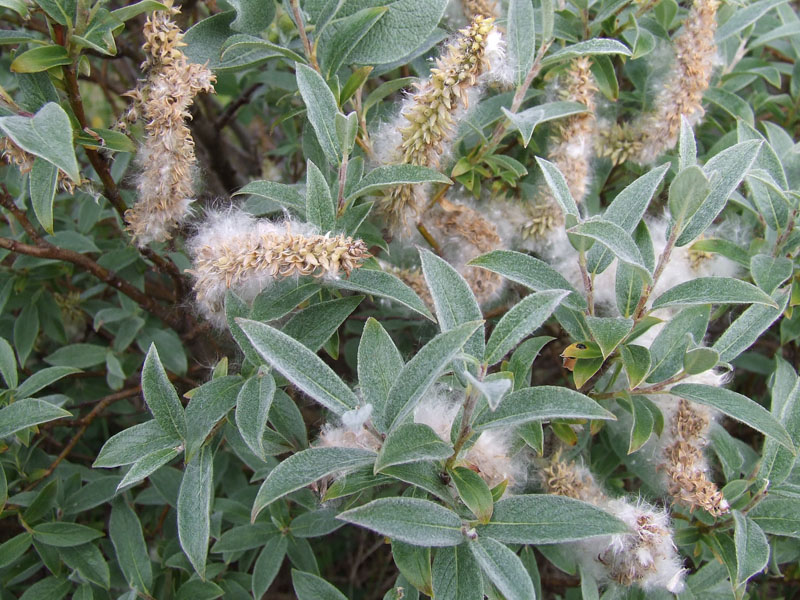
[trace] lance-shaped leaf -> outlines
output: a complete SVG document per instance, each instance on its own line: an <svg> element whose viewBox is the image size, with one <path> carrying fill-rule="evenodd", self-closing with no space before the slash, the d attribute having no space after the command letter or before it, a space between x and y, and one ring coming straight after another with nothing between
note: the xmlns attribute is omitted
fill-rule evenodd
<svg viewBox="0 0 800 600"><path fill-rule="evenodd" d="M438 335L430 341L404 366L390 392L385 412L386 422L390 424L390 430L396 428L414 409L417 403L460 352L472 334L482 326L483 321L473 321L459 326Z"/></svg>
<svg viewBox="0 0 800 600"><path fill-rule="evenodd" d="M459 546L445 547L437 550L434 558L432 570L433 596L437 600L483 600L483 584L479 565L465 543Z"/></svg>
<svg viewBox="0 0 800 600"><path fill-rule="evenodd" d="M373 193L399 185L410 184L431 183L452 184L451 180L436 170L426 167L414 165L403 164L401 165L383 165L371 170L365 177L358 182L347 198L348 204L360 196Z"/></svg>
<svg viewBox="0 0 800 600"><path fill-rule="evenodd" d="M473 292L465 280L451 265L428 250L420 248L419 250L424 276L434 304L436 315L443 333L463 324L482 319L482 313ZM484 333L482 327L469 341L465 346L465 351L476 358L482 359L484 351Z"/></svg>
<svg viewBox="0 0 800 600"><path fill-rule="evenodd" d="M434 320L425 304L413 290L393 274L373 269L361 268L351 272L349 277L338 278L326 283L333 287L384 297L399 303L429 319Z"/></svg>
<svg viewBox="0 0 800 600"><path fill-rule="evenodd" d="M747 397L728 389L719 387L700 384L678 384L671 388L670 393L695 402L713 407L730 417L744 423L770 437L788 449L794 454L795 449L791 438L782 425L763 407Z"/></svg>
<svg viewBox="0 0 800 600"><path fill-rule="evenodd" d="M307 110L308 118L316 134L318 142L330 164L337 165L342 161L342 152L335 128L335 118L338 111L336 100L332 92L320 74L312 68L296 62L295 68L297 84Z"/></svg>
<svg viewBox="0 0 800 600"><path fill-rule="evenodd" d="M403 359L391 338L379 322L370 317L366 322L358 348L358 372L359 382L365 402L373 405L373 422L380 431L385 431L387 425L384 418L385 407L391 389L404 365Z"/></svg>
<svg viewBox="0 0 800 600"><path fill-rule="evenodd" d="M571 192L564 176L556 165L544 159L537 157L536 159L548 186L563 212L567 215L580 219L580 214L575 200Z"/></svg>
<svg viewBox="0 0 800 600"><path fill-rule="evenodd" d="M492 516L493 508L493 500L492 493L487 484L479 474L472 470L466 467L456 467L450 472L452 481L455 486L459 496L464 503L482 523L487 523Z"/></svg>
<svg viewBox="0 0 800 600"><path fill-rule="evenodd" d="M461 529L462 523L458 515L450 510L430 501L421 499L396 497L378 499L360 507L346 511L338 515L338 519L370 529L388 537L414 545L436 547L457 545L465 541Z"/></svg>
<svg viewBox="0 0 800 600"><path fill-rule="evenodd" d="M542 65L545 66L564 60L571 59L578 56L590 55L619 54L625 56L631 56L631 51L627 46L616 40L604 38L596 38L571 45L556 51L549 55L542 61Z"/></svg>
<svg viewBox="0 0 800 600"><path fill-rule="evenodd" d="M210 531L210 517L213 492L213 456L209 447L200 450L186 466L179 490L177 504L177 513L178 535L181 547L197 573L204 579Z"/></svg>
<svg viewBox="0 0 800 600"><path fill-rule="evenodd" d="M777 308L759 304L755 304L744 311L725 331L711 347L719 353L721 362L730 362L752 345L782 314L791 294L787 291L782 294L777 294L773 297L777 304Z"/></svg>
<svg viewBox="0 0 800 600"><path fill-rule="evenodd" d="M478 536L487 536L506 543L535 544L545 544L565 542L605 535L624 533L628 530L625 524L605 511L588 503L566 497L544 494L531 494L507 497L495 503L493 516L489 523L477 528Z"/></svg>
<svg viewBox="0 0 800 600"><path fill-rule="evenodd" d="M316 355L301 343L280 331L262 323L245 319L236 319L236 321L259 354L271 365L301 390L328 409L338 415L357 407L358 401L352 390L337 376L335 372Z"/></svg>
<svg viewBox="0 0 800 600"><path fill-rule="evenodd" d="M764 292L752 284L736 279L724 277L700 277L677 285L665 292L654 301L652 309L681 305L716 304L762 304L773 307L777 306L774 300Z"/></svg>
<svg viewBox="0 0 800 600"><path fill-rule="evenodd" d="M64 417L72 417L71 413L44 400L28 398L16 401L0 410L0 439L25 428Z"/></svg>
<svg viewBox="0 0 800 600"><path fill-rule="evenodd" d="M186 439L187 431L186 421L183 407L163 367L155 344L151 344L143 364L141 382L144 399L155 419L165 432L177 438Z"/></svg>
<svg viewBox="0 0 800 600"><path fill-rule="evenodd" d="M396 428L386 437L376 460L374 470L376 474L385 468L395 465L428 460L441 460L449 457L453 452L453 448L445 442L427 425L415 423L406 423Z"/></svg>
<svg viewBox="0 0 800 600"><path fill-rule="evenodd" d="M571 292L564 300L565 305L577 310L584 310L587 306L586 301L564 277L556 270L545 262L529 255L518 252L506 250L497 250L478 256L467 264L483 268L501 275L509 280L522 285L534 291L559 290L565 290Z"/></svg>
<svg viewBox="0 0 800 600"><path fill-rule="evenodd" d="M306 217L309 223L313 224L322 232L329 232L334 230L336 225L336 208L329 188L324 176L320 170L310 159L307 163L306 204Z"/></svg>
<svg viewBox="0 0 800 600"><path fill-rule="evenodd" d="M570 292L563 290L550 290L532 294L526 297L518 303L502 317L493 331L486 346L486 362L490 365L496 364L525 337L533 332L549 318L553 311Z"/></svg>
<svg viewBox="0 0 800 600"><path fill-rule="evenodd" d="M148 593L152 583L152 568L140 522L134 511L122 496L118 496L113 500L109 525L109 534L116 553L119 566L128 585L144 593Z"/></svg>
<svg viewBox="0 0 800 600"><path fill-rule="evenodd" d="M308 485L331 473L342 472L373 463L376 456L374 452L355 448L333 447L320 447L303 450L289 457L277 465L269 474L258 491L251 513L253 521L263 508L279 498Z"/></svg>
<svg viewBox="0 0 800 600"><path fill-rule="evenodd" d="M754 520L735 509L733 513L735 526L734 539L736 550L736 557L737 573L736 578L737 584L741 584L763 570L767 565L770 554L770 547L765 533Z"/></svg>
<svg viewBox="0 0 800 600"><path fill-rule="evenodd" d="M347 600L347 597L343 594L334 586L325 580L315 574L292 569L292 583L298 600Z"/></svg>
<svg viewBox="0 0 800 600"><path fill-rule="evenodd" d="M592 219L579 224L569 229L568 233L580 235L594 240L605 246L617 259L637 269L647 281L651 281L652 277L644 262L641 253L629 233L614 223L600 219Z"/></svg>
<svg viewBox="0 0 800 600"><path fill-rule="evenodd" d="M518 87L524 81L533 64L536 51L535 44L535 20L532 0L510 0L508 7L507 43L509 58L514 69L515 83Z"/></svg>
<svg viewBox="0 0 800 600"><path fill-rule="evenodd" d="M469 548L482 570L506 600L533 600L536 596L532 581L520 558L505 545L493 539L480 537L467 543Z"/></svg>
<svg viewBox="0 0 800 600"><path fill-rule="evenodd" d="M595 340L600 348L604 358L608 357L625 337L630 333L634 325L634 321L631 319L608 317L601 317L587 316L586 321L587 325L592 334L593 339Z"/></svg>
<svg viewBox="0 0 800 600"><path fill-rule="evenodd" d="M610 420L615 420L615 416L587 396L565 387L551 386L539 386L519 390L508 395L495 411L486 409L477 416L474 422L474 428L479 431L501 427L505 428L533 421L542 421L562 418L569 419L580 418Z"/></svg>
<svg viewBox="0 0 800 600"><path fill-rule="evenodd" d="M275 394L276 386L273 377L268 374L260 373L254 377L249 378L243 385L238 394L236 402L235 420L242 438L251 450L262 460L266 460L263 438L267 425L270 408Z"/></svg>
<svg viewBox="0 0 800 600"><path fill-rule="evenodd" d="M532 107L514 114L503 106L502 111L522 137L524 147L528 146L535 128L542 123L576 114L587 112L587 107L581 103L568 101L556 101Z"/></svg>
<svg viewBox="0 0 800 600"><path fill-rule="evenodd" d="M109 468L131 464L149 454L169 448L176 448L183 444L181 439L174 435L166 433L155 419L125 429L114 435L106 441L92 467L97 468Z"/></svg>
<svg viewBox="0 0 800 600"><path fill-rule="evenodd" d="M256 180L249 183L232 194L235 195L250 195L265 199L276 204L276 209L282 207L290 209L305 219L306 211L306 202L302 195L292 186L275 182Z"/></svg>

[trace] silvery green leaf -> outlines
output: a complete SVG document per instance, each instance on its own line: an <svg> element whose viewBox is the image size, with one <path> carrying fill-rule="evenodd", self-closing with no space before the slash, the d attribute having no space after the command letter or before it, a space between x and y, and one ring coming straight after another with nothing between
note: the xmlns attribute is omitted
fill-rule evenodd
<svg viewBox="0 0 800 600"><path fill-rule="evenodd" d="M345 525L336 519L339 510L332 508L321 508L303 513L294 518L290 525L290 529L291 535L297 538L307 538L320 537L329 534Z"/></svg>
<svg viewBox="0 0 800 600"><path fill-rule="evenodd" d="M465 371L464 375L468 382L479 391L481 395L485 398L491 410L495 410L500 403L513 388L514 382L514 374L508 371L502 371L486 375L483 380L479 380L470 371Z"/></svg>
<svg viewBox="0 0 800 600"><path fill-rule="evenodd" d="M317 352L330 337L335 334L341 325L358 306L365 297L360 295L354 295L313 304L295 313L292 317L282 328L282 332L297 340L313 352Z"/></svg>
<svg viewBox="0 0 800 600"><path fill-rule="evenodd" d="M652 279L649 270L645 264L640 251L630 234L617 224L596 218L581 223L569 229L568 233L587 237L603 245L619 260L634 267L648 282Z"/></svg>
<svg viewBox="0 0 800 600"><path fill-rule="evenodd" d="M609 419L614 420L615 416L585 395L565 387L551 386L539 386L518 390L508 395L496 410L485 410L476 416L473 427L478 431L503 427L510 427L532 421L548 421L553 419L566 418Z"/></svg>
<svg viewBox="0 0 800 600"><path fill-rule="evenodd" d="M294 491L306 486L331 473L345 472L361 466L373 464L376 457L375 453L367 450L341 447L320 447L303 450L289 457L277 465L269 474L258 491L251 513L251 519L254 520L261 510L276 500Z"/></svg>
<svg viewBox="0 0 800 600"><path fill-rule="evenodd" d="M203 445L207 437L213 429L230 411L235 406L237 397L242 384L241 378L237 376L227 376L215 378L196 389L185 411L187 429L185 459L188 463L199 448Z"/></svg>
<svg viewBox="0 0 800 600"><path fill-rule="evenodd" d="M213 456L210 448L202 448L186 466L179 490L177 505L177 521L178 535L181 547L195 570L202 579L205 575L206 562L210 532L210 516L213 493Z"/></svg>
<svg viewBox="0 0 800 600"><path fill-rule="evenodd" d="M717 351L711 348L704 347L700 347L687 351L683 358L683 369L687 374L692 375L702 373L711 369L719 363L719 355Z"/></svg>
<svg viewBox="0 0 800 600"><path fill-rule="evenodd" d="M631 50L626 46L617 40L602 38L596 38L571 45L555 51L542 61L542 66L548 66L557 62L571 59L575 57L586 55L609 54L617 54L625 56L631 56Z"/></svg>
<svg viewBox="0 0 800 600"><path fill-rule="evenodd" d="M269 413L275 393L276 387L274 379L270 374L259 372L258 374L246 380L239 391L236 401L236 409L235 416L236 424L243 439L249 448L262 460L266 460L263 437L268 421Z"/></svg>
<svg viewBox="0 0 800 600"><path fill-rule="evenodd" d="M169 448L175 448L182 445L182 440L176 436L166 433L155 419L130 427L114 435L106 441L92 466L96 468L108 468L130 464L151 453Z"/></svg>
<svg viewBox="0 0 800 600"><path fill-rule="evenodd" d="M135 462L127 472L117 486L117 490L122 489L135 484L145 479L152 473L164 465L170 462L179 455L179 450L175 448L166 448L146 455Z"/></svg>
<svg viewBox="0 0 800 600"><path fill-rule="evenodd" d="M755 506L748 515L765 533L796 538L800 538L800 498L786 498L770 495Z"/></svg>
<svg viewBox="0 0 800 600"><path fill-rule="evenodd" d="M60 418L71 417L73 414L44 400L26 398L14 402L0 409L0 439L26 428Z"/></svg>
<svg viewBox="0 0 800 600"><path fill-rule="evenodd" d="M735 527L734 538L736 549L737 574L736 579L737 584L742 584L766 568L770 555L770 547L766 535L754 520L737 510L733 510L733 514Z"/></svg>
<svg viewBox="0 0 800 600"><path fill-rule="evenodd" d="M507 279L520 284L534 291L559 290L565 290L572 292L563 300L565 305L578 310L584 310L587 306L586 301L564 277L556 270L545 262L526 254L508 250L496 250L477 257L467 264L483 268L501 275Z"/></svg>
<svg viewBox="0 0 800 600"><path fill-rule="evenodd" d="M483 571L488 578L501 593L506 600L535 600L535 591L530 577L518 556L505 545L491 538L479 537L468 542L468 547Z"/></svg>
<svg viewBox="0 0 800 600"><path fill-rule="evenodd" d="M51 163L62 170L75 182L79 182L81 178L73 144L73 132L71 123L67 114L61 106L53 102L48 102L33 117L15 116L0 117L0 131L9 137L20 148Z"/></svg>
<svg viewBox="0 0 800 600"><path fill-rule="evenodd" d="M515 82L517 86L523 83L532 66L536 52L535 39L535 25L533 4L531 0L510 0L508 7L507 28L507 51L515 73Z"/></svg>
<svg viewBox="0 0 800 600"><path fill-rule="evenodd" d="M517 113L513 113L504 107L502 107L503 114L508 118L512 125L521 135L523 142L523 147L527 147L530 141L535 128L542 123L586 112L586 106L580 103L568 101L555 101L526 109ZM522 3L526 0L518 0Z"/></svg>
<svg viewBox="0 0 800 600"><path fill-rule="evenodd" d="M348 277L341 277L327 283L332 287L343 289L384 297L399 303L429 319L434 320L425 304L414 291L397 277L390 273L372 269L361 268L352 271Z"/></svg>
<svg viewBox="0 0 800 600"><path fill-rule="evenodd" d="M53 235L53 207L58 179L58 167L44 159L37 157L30 172L29 181L31 203L37 218L43 229Z"/></svg>
<svg viewBox="0 0 800 600"><path fill-rule="evenodd" d="M697 153L696 143L692 127L685 116L681 114L681 124L679 136L679 168L681 171L690 167L696 165L697 159L696 155Z"/></svg>
<svg viewBox="0 0 800 600"><path fill-rule="evenodd" d="M713 407L730 417L746 424L767 436L772 438L795 454L794 443L782 424L763 407L752 400L734 391L719 387L700 384L677 384L669 390L673 394L686 399Z"/></svg>
<svg viewBox="0 0 800 600"><path fill-rule="evenodd" d="M567 215L573 216L577 219L580 219L580 214L575 200L570 191L564 176L556 165L537 156L536 160L541 170L547 184L563 212Z"/></svg>
<svg viewBox="0 0 800 600"><path fill-rule="evenodd" d="M298 600L347 600L347 597L343 594L335 587L324 579L314 574L292 569L292 579L293 587L297 596Z"/></svg>
<svg viewBox="0 0 800 600"><path fill-rule="evenodd" d="M397 427L412 413L418 402L458 355L468 340L482 325L483 321L474 321L460 325L433 338L403 367L390 391L386 406L385 419L391 430Z"/></svg>
<svg viewBox="0 0 800 600"><path fill-rule="evenodd" d="M604 220L617 224L632 235L643 215L668 170L669 165L662 165L651 170L637 179L620 192L606 209L602 216ZM587 252L587 268L590 273L601 273L610 265L614 258L612 253L605 247L601 245L595 245Z"/></svg>
<svg viewBox="0 0 800 600"><path fill-rule="evenodd" d="M263 547L254 565L251 587L254 598L262 598L276 577L285 557L288 544L288 536L277 535L268 538L266 542L262 542Z"/></svg>
<svg viewBox="0 0 800 600"><path fill-rule="evenodd" d="M328 409L339 415L358 406L358 400L353 392L328 365L301 343L278 330L265 324L238 318L237 322L258 353L271 365L301 390Z"/></svg>
<svg viewBox="0 0 800 600"><path fill-rule="evenodd" d="M186 439L187 431L186 420L183 407L174 388L170 382L162 365L155 344L151 344L144 362L141 379L142 392L149 409L163 430L170 435L182 439Z"/></svg>
<svg viewBox="0 0 800 600"><path fill-rule="evenodd" d="M701 168L694 165L679 172L670 185L668 205L671 217L674 222L673 226L680 232L696 213L708 196L711 190L709 182Z"/></svg>
<svg viewBox="0 0 800 600"><path fill-rule="evenodd" d="M452 511L428 500L409 498L394 497L377 499L364 505L344 512L338 515L338 519L370 529L382 535L414 545L435 547L460 545L464 540L461 519Z"/></svg>
<svg viewBox="0 0 800 600"><path fill-rule="evenodd" d="M362 9L344 18L335 21L335 33L323 42L319 53L324 72L329 76L336 74L352 53L357 48L359 43L384 16L390 7L385 6L375 6Z"/></svg>
<svg viewBox="0 0 800 600"><path fill-rule="evenodd" d="M13 348L4 338L0 338L0 371L8 389L17 388L18 382L17 363Z"/></svg>
<svg viewBox="0 0 800 600"><path fill-rule="evenodd" d="M710 305L698 305L684 309L667 322L650 346L651 366L647 381L651 383L662 381L674 375L682 368L684 355L691 339L696 343L700 342L705 335L710 317Z"/></svg>
<svg viewBox="0 0 800 600"><path fill-rule="evenodd" d="M277 208L282 207L289 209L303 218L306 219L306 202L302 195L292 186L270 181L257 181L250 182L238 190L232 195L250 195L265 199L276 204Z"/></svg>
<svg viewBox="0 0 800 600"><path fill-rule="evenodd" d="M365 402L373 406L373 422L380 431L385 431L387 427L384 416L385 406L388 400L390 391L404 365L403 359L389 335L379 322L372 318L368 318L363 331L358 350L358 378Z"/></svg>
<svg viewBox="0 0 800 600"><path fill-rule="evenodd" d="M275 6L263 3L258 0L232 0L228 3L233 6L237 13L237 17L231 24L232 29L253 35L257 35L269 27L275 16Z"/></svg>
<svg viewBox="0 0 800 600"><path fill-rule="evenodd" d="M630 397L630 405L632 412L632 421L629 440L628 454L635 452L648 441L653 431L654 425L654 419L653 414L647 404L641 397L635 395Z"/></svg>
<svg viewBox="0 0 800 600"><path fill-rule="evenodd" d="M250 550L254 548L259 548L264 545L264 541L273 536L280 536L280 532L274 524L259 522L249 524L236 526L219 536L210 550L211 553L226 553Z"/></svg>
<svg viewBox="0 0 800 600"><path fill-rule="evenodd" d="M714 41L718 44L737 33L746 27L760 19L764 14L773 8L785 2L785 0L760 0L734 12L730 18L717 28Z"/></svg>
<svg viewBox="0 0 800 600"><path fill-rule="evenodd" d="M148 593L152 585L152 567L138 517L123 496L118 496L112 502L111 514L109 522L109 535L115 551L120 569L128 585L143 593Z"/></svg>
<svg viewBox="0 0 800 600"><path fill-rule="evenodd" d="M493 512L493 500L492 493L487 484L479 474L467 467L455 467L450 472L452 482L456 489L461 500L472 512L478 519L482 523L487 523L491 517Z"/></svg>
<svg viewBox="0 0 800 600"><path fill-rule="evenodd" d="M486 363L490 365L496 364L524 338L532 333L548 319L554 310L570 292L563 290L550 290L527 295L502 317L492 332L486 347L485 356Z"/></svg>
<svg viewBox="0 0 800 600"><path fill-rule="evenodd" d="M483 583L479 565L466 544L437 549L432 566L433 597L439 600L484 600Z"/></svg>
<svg viewBox="0 0 800 600"><path fill-rule="evenodd" d="M737 144L722 151L708 161L702 170L711 185L711 192L703 203L683 229L676 242L677 246L681 247L690 243L708 228L725 206L729 197L736 189L745 176L757 157L763 141L750 140Z"/></svg>
<svg viewBox="0 0 800 600"><path fill-rule="evenodd" d="M445 261L426 249L419 248L423 273L434 304L436 314L442 333L465 323L482 319L482 314L477 301L469 285L459 272ZM483 358L485 344L484 339L484 328L480 327L464 347L466 352L479 360Z"/></svg>
<svg viewBox="0 0 800 600"><path fill-rule="evenodd" d="M451 184L451 180L438 171L427 167L407 164L399 164L397 165L383 165L369 171L365 177L361 179L347 197L348 204L360 196L373 193L399 185L408 184L436 183Z"/></svg>
<svg viewBox="0 0 800 600"><path fill-rule="evenodd" d="M600 348L604 358L608 357L625 337L630 333L634 325L634 321L630 319L610 317L604 317L586 316L586 322L588 327L592 334L592 337L597 343Z"/></svg>
<svg viewBox="0 0 800 600"><path fill-rule="evenodd" d="M432 592L431 547L416 546L397 540L393 540L391 546L393 559L400 573L416 588L430 595Z"/></svg>
<svg viewBox="0 0 800 600"><path fill-rule="evenodd" d="M653 309L671 306L705 304L762 304L773 307L777 306L774 300L761 290L749 283L736 279L725 277L700 277L677 285L660 295L652 304Z"/></svg>
<svg viewBox="0 0 800 600"><path fill-rule="evenodd" d="M280 57L290 64L297 62L306 62L303 57L289 49L273 43L260 37L243 33L232 35L226 39L220 48L219 60L221 65L228 66L226 63L239 67L262 62L267 59Z"/></svg>
<svg viewBox="0 0 800 600"><path fill-rule="evenodd" d="M453 448L442 440L429 426L416 423L407 423L401 425L389 433L384 441L376 459L374 469L376 474L391 466L413 462L439 460L445 459L453 454Z"/></svg>
<svg viewBox="0 0 800 600"><path fill-rule="evenodd" d="M308 222L316 226L323 233L334 231L336 225L336 207L326 180L319 168L310 160L307 163L306 206L306 217Z"/></svg>
<svg viewBox="0 0 800 600"><path fill-rule="evenodd" d="M762 253L752 257L750 263L750 271L754 281L765 293L771 294L791 276L793 272L793 264L791 260L783 256L773 257Z"/></svg>
<svg viewBox="0 0 800 600"><path fill-rule="evenodd" d="M795 448L800 447L800 386L794 368L782 358L776 357L776 369L772 379L771 392L772 403L771 412L781 423L786 428L794 443ZM758 475L770 481L772 485L780 484L788 478L795 464L796 460L794 453L781 446L774 440L768 438L765 442L762 451L762 457Z"/></svg>
<svg viewBox="0 0 800 600"><path fill-rule="evenodd" d="M558 543L626 532L627 528L624 523L607 512L591 504L570 498L546 494L528 494L507 497L495 503L493 516L489 523L477 528L479 537L489 537L506 543L537 544Z"/></svg>
<svg viewBox="0 0 800 600"><path fill-rule="evenodd" d="M306 106L308 117L327 160L332 165L338 165L342 159L342 154L335 128L335 117L339 112L335 97L321 75L312 68L296 62L295 68L298 88Z"/></svg>

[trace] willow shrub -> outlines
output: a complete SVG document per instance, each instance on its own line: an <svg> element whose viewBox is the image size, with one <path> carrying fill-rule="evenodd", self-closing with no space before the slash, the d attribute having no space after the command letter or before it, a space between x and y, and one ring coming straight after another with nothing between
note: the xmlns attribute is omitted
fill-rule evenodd
<svg viewBox="0 0 800 600"><path fill-rule="evenodd" d="M0 0L0 115L2 231L0 257L0 598L29 600L274 598L367 599L698 598L789 597L800 576L800 379L797 374L800 289L797 273L800 158L794 139L798 133L800 18L785 1L563 0L258 1L95 3L84 0Z"/></svg>

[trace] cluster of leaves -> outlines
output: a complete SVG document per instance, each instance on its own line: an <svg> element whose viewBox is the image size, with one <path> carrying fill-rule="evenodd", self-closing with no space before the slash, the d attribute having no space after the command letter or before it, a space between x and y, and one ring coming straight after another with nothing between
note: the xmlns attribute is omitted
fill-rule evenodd
<svg viewBox="0 0 800 600"><path fill-rule="evenodd" d="M727 419L713 427L709 446L732 514L719 517L674 506L675 540L689 573L684 597L788 596L800 577L800 380L796 372L800 331L797 212L800 200L800 156L793 141L800 132L800 19L786 2L774 0L722 6L716 38L722 71L705 95L706 119L694 131L684 122L678 149L653 168L598 158L590 195L580 210L557 167L543 159L551 122L578 113L586 107L546 98L545 85L573 57L591 55L598 88L620 119L648 110L661 74L657 55L684 15L675 0L570 2L556 11L551 0L512 0L501 4L516 90L491 92L460 124L448 173L410 165L371 165L369 131L394 114L400 91L427 74L437 47L449 34L445 0L265 1L184 2L185 54L217 73L217 96L199 98L191 125L207 191L199 203L230 196L256 216L291 216L325 231L363 238L376 255L389 249L373 206L382 193L400 184L461 185L478 198L488 192L529 199L546 184L566 216L567 232L591 278L616 268L616 317L596 316L589 298L552 266L529 254L497 249L471 262L506 279L515 290L500 309L485 315L460 272L426 248L418 253L431 304L373 259L341 280L303 278L278 281L249 304L229 292L225 307L228 330L217 332L194 317L184 230L169 243L138 250L125 232L124 211L136 201L131 181L137 136L114 127L137 80L143 20L164 5L152 0L130 4L82 0L0 0L0 135L31 156L31 167L0 166L0 307L0 599L150 599L345 598L528 599L545 596L598 598L601 590L563 543L628 531L624 523L590 503L542 493L535 473L509 491L505 482L493 487L456 459L483 431L507 431L512 452L541 459L560 443L569 459L581 456L609 490L663 499L657 472L636 453L666 427L653 395L669 393L718 410ZM669 256L656 254L645 217L667 205L672 219L667 246L722 255L741 266L742 278L697 278L650 297ZM378 449L315 445L321 424L367 405ZM417 405L444 384L463 402L448 442L412 417ZM749 224L747 241L702 237L712 223L731 217ZM735 369L730 389L680 382L715 368ZM659 321L650 311L675 311L649 348L635 341ZM607 597L646 597L642 589L611 586ZM571 375L556 357L566 346Z"/></svg>

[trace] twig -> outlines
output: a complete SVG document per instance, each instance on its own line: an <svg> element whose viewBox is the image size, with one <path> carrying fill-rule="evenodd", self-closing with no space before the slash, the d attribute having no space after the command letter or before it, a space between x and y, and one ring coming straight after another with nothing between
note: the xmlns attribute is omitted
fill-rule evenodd
<svg viewBox="0 0 800 600"><path fill-rule="evenodd" d="M239 108L240 108L249 102L252 96L263 84L259 83L255 83L250 86L238 97L234 101L227 105L223 112L219 116L216 120L215 127L219 130L224 129L235 115Z"/></svg>
<svg viewBox="0 0 800 600"><path fill-rule="evenodd" d="M321 74L321 70L317 61L315 53L308 39L302 15L299 6L299 0L290 0L290 6L298 29L299 35L303 44L306 56L315 70Z"/></svg>

